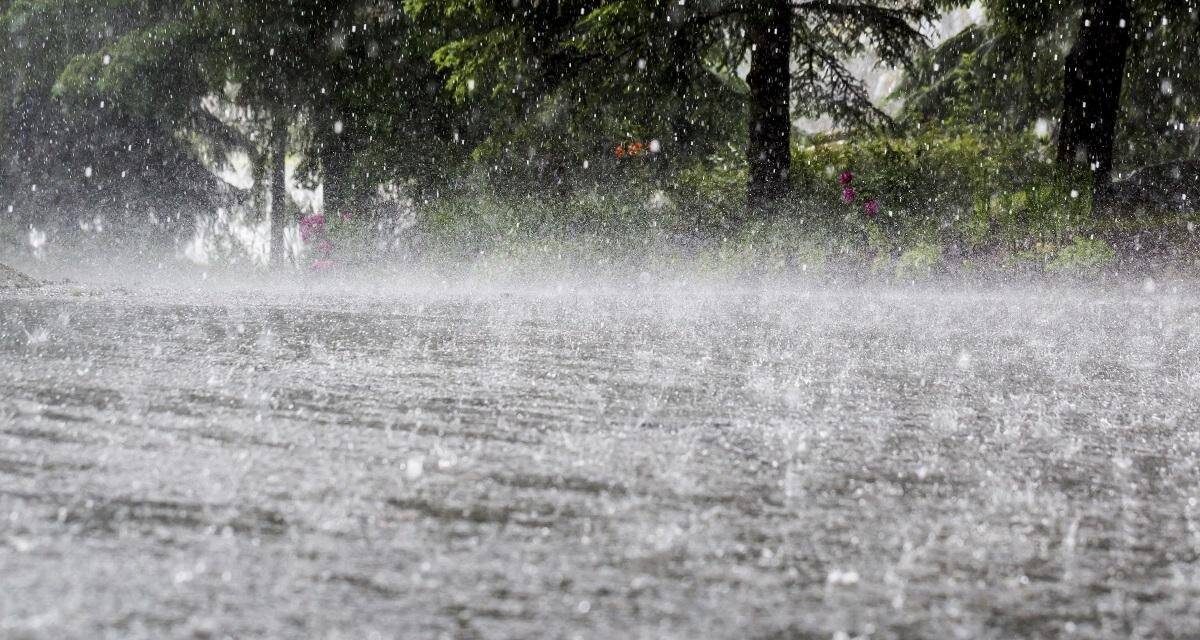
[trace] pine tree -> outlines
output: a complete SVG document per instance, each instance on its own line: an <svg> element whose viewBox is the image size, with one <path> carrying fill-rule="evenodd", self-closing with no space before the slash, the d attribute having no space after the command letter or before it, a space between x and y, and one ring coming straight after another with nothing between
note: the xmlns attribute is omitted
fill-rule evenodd
<svg viewBox="0 0 1200 640"><path fill-rule="evenodd" d="M637 103L646 97L659 114L675 103L672 139L679 139L712 86L704 83L718 77L724 90L743 97L731 106L744 114L748 204L752 210L762 209L788 192L792 117L827 115L846 125L880 125L889 119L871 103L866 87L845 67L850 58L872 51L883 64L907 64L924 43L917 26L934 15L941 3L933 0L702 0L681 3L667 0L552 1L509 5L448 0L423 0L421 7L470 17L473 23L468 35L443 47L436 60L450 72L450 83L465 99L468 86L480 85L494 107L510 122L564 89L581 111L596 113L594 96L602 96L607 105ZM495 104L518 104L517 109L499 107ZM741 70L748 64L750 73L743 79Z"/></svg>
<svg viewBox="0 0 1200 640"><path fill-rule="evenodd" d="M1200 112L1200 68L1190 62L1200 45L1200 4L1194 0L1068 0L987 0L988 23L968 28L945 42L918 64L899 92L906 100L905 120L910 123L933 120L974 125L1011 133L1037 128L1046 133L1057 130L1057 158L1065 174L1090 173L1097 205L1103 205L1112 169L1196 154L1200 141L1190 126Z"/></svg>

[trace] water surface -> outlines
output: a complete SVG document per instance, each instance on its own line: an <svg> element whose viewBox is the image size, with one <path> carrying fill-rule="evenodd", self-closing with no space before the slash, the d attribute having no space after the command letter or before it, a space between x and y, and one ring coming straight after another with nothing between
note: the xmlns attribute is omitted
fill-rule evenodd
<svg viewBox="0 0 1200 640"><path fill-rule="evenodd" d="M796 285L667 286L636 279L603 288L571 285L465 289L438 285L382 293L343 288L157 290L61 284L0 294L0 636L41 638L287 637L606 638L820 638L1198 637L1200 628L1200 300L1187 292L1066 288L821 288Z"/></svg>

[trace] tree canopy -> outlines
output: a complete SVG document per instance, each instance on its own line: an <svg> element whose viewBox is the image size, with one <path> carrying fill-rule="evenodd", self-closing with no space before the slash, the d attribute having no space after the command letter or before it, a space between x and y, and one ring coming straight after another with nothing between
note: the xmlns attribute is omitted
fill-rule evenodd
<svg viewBox="0 0 1200 640"><path fill-rule="evenodd" d="M645 157L650 179L661 180L699 165L740 155L752 210L788 193L795 146L791 132L798 117L826 117L844 132L970 126L1015 134L1031 131L1059 138L1063 162L1079 158L1128 168L1163 156L1195 155L1200 71L1188 64L1200 42L1195 0L985 1L987 19L927 50L928 26L943 10L968 3L943 0L288 0L282 2L183 0L7 0L0 3L0 75L10 92L0 108L0 131L6 152L0 170L0 195L17 212L68 212L77 202L113 216L171 218L213 206L214 198L268 201L284 212L285 181L322 188L326 211L359 210L384 185L424 199L477 179L501 189L560 190L625 178L630 153ZM906 72L895 122L850 63L865 56ZM1095 66L1112 34L1129 38L1120 55ZM226 175L242 160L251 164L252 185L233 184ZM1111 119L1116 143L1089 133ZM1111 118L1095 111L1107 93L1116 93Z"/></svg>

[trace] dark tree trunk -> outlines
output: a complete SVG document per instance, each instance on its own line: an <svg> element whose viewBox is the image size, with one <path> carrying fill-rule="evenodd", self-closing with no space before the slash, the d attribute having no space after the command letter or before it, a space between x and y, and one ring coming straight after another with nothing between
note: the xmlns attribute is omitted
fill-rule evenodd
<svg viewBox="0 0 1200 640"><path fill-rule="evenodd" d="M287 200L285 159L288 140L287 121L277 114L272 121L271 154L272 169L271 186L271 225L270 258L271 264L282 265L285 259L284 230L286 223L286 204Z"/></svg>
<svg viewBox="0 0 1200 640"><path fill-rule="evenodd" d="M353 122L333 102L329 101L318 105L314 120L315 153L320 165L322 192L323 210L326 216L334 216L352 212L355 188L351 181L353 151L351 143Z"/></svg>
<svg viewBox="0 0 1200 640"><path fill-rule="evenodd" d="M748 208L751 212L760 211L788 192L789 183L791 127L790 114L790 70L789 66L792 35L791 13L788 0L761 0L752 6L749 24L749 37L753 46L748 82L750 94L749 135L747 154L749 170L748 195Z"/></svg>
<svg viewBox="0 0 1200 640"><path fill-rule="evenodd" d="M1060 127L1057 158L1060 165L1070 169L1085 165L1093 173L1093 204L1103 204L1109 191L1114 152L1114 144L1126 58L1131 41L1130 31L1132 18L1128 0L1092 0L1084 9L1077 38L1066 58L1062 117Z"/></svg>
<svg viewBox="0 0 1200 640"><path fill-rule="evenodd" d="M350 186L348 178L349 166L346 155L340 147L339 141L333 140L320 154L322 170L323 209L328 216L340 214L348 210Z"/></svg>
<svg viewBox="0 0 1200 640"><path fill-rule="evenodd" d="M675 110L671 120L672 139L669 143L670 151L665 154L668 158L677 159L685 158L691 153L694 142L693 125L695 102L692 95L689 71L694 65L700 53L687 30L680 29L671 37L670 48L672 57L677 61L669 70L669 80L674 86Z"/></svg>

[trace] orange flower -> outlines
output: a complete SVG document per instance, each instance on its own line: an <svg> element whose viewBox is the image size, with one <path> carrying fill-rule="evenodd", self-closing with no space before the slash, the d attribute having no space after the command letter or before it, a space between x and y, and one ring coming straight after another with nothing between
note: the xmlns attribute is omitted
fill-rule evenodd
<svg viewBox="0 0 1200 640"><path fill-rule="evenodd" d="M616 147L614 152L616 157L619 159L624 157L626 152L625 151L625 146L619 143Z"/></svg>
<svg viewBox="0 0 1200 640"><path fill-rule="evenodd" d="M645 145L641 142L634 142L629 144L629 154L632 156L636 156L641 155L644 149Z"/></svg>

